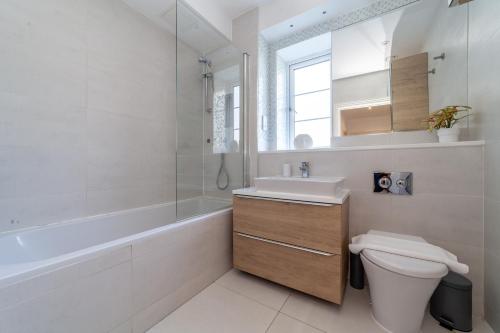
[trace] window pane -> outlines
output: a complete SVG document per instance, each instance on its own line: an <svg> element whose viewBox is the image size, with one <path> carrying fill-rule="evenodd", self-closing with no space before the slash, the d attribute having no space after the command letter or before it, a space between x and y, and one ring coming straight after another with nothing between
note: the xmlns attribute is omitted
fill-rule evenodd
<svg viewBox="0 0 500 333"><path fill-rule="evenodd" d="M330 90L302 95L295 97L295 119L296 121L327 117L331 117L330 104Z"/></svg>
<svg viewBox="0 0 500 333"><path fill-rule="evenodd" d="M321 63L297 69L294 70L295 80L295 85L294 89L295 95L330 88L330 61L326 61Z"/></svg>
<svg viewBox="0 0 500 333"><path fill-rule="evenodd" d="M295 123L295 136L302 134L306 134L310 135L313 140L313 147L323 147L330 146L331 126L331 118L327 118L323 119L298 122Z"/></svg>
<svg viewBox="0 0 500 333"><path fill-rule="evenodd" d="M240 88L239 86L235 86L233 90L233 96L234 102L233 100L234 106L234 108L239 108L240 106Z"/></svg>
<svg viewBox="0 0 500 333"><path fill-rule="evenodd" d="M240 131L241 130L237 129L235 130L234 131L234 136L233 140L237 142L239 142L240 136Z"/></svg>
<svg viewBox="0 0 500 333"><path fill-rule="evenodd" d="M234 120L233 127L234 129L238 129L240 126L240 109L239 107L234 109Z"/></svg>

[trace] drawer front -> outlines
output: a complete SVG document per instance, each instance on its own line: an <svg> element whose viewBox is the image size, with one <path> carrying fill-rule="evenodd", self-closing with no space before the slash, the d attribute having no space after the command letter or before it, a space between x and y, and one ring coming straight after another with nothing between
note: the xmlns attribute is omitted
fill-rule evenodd
<svg viewBox="0 0 500 333"><path fill-rule="evenodd" d="M342 214L340 205L325 206L285 202L238 197L234 197L233 215L234 231L263 238L335 254L341 254L343 236L347 234L341 220Z"/></svg>
<svg viewBox="0 0 500 333"><path fill-rule="evenodd" d="M342 304L345 286L345 279L347 270L345 256L323 253L300 248L265 240L242 234L234 233L233 242L234 267L241 270L261 277L303 292L338 304Z"/></svg>

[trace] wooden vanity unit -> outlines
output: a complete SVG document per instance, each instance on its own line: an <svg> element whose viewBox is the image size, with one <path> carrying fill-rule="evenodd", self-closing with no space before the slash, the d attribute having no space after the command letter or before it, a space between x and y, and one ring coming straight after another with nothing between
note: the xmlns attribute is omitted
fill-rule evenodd
<svg viewBox="0 0 500 333"><path fill-rule="evenodd" d="M233 262L235 268L334 303L342 304L347 277L348 259L348 228L349 198L345 199L342 204L332 204L263 198L235 195L234 199L233 212Z"/></svg>

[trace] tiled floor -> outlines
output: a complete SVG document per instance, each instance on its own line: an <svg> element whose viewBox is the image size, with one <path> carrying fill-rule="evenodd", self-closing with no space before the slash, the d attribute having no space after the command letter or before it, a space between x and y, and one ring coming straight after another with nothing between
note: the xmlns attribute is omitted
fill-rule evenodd
<svg viewBox="0 0 500 333"><path fill-rule="evenodd" d="M337 333L341 332L358 333L384 333L374 322L371 317L368 290L361 291L350 288L347 289L344 306L340 307L238 271L232 270L174 312L150 330L149 333L319 333ZM447 333L448 331L438 326L431 316L427 316L423 328L423 333ZM485 322L477 321L474 329L474 333L494 333Z"/></svg>

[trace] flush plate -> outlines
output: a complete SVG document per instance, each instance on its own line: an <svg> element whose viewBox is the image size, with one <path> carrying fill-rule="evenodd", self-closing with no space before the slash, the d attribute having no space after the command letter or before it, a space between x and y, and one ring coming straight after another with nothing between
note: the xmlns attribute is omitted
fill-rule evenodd
<svg viewBox="0 0 500 333"><path fill-rule="evenodd" d="M412 189L413 185L413 176L412 172L374 172L374 193L388 193L398 195L412 195L413 191Z"/></svg>

